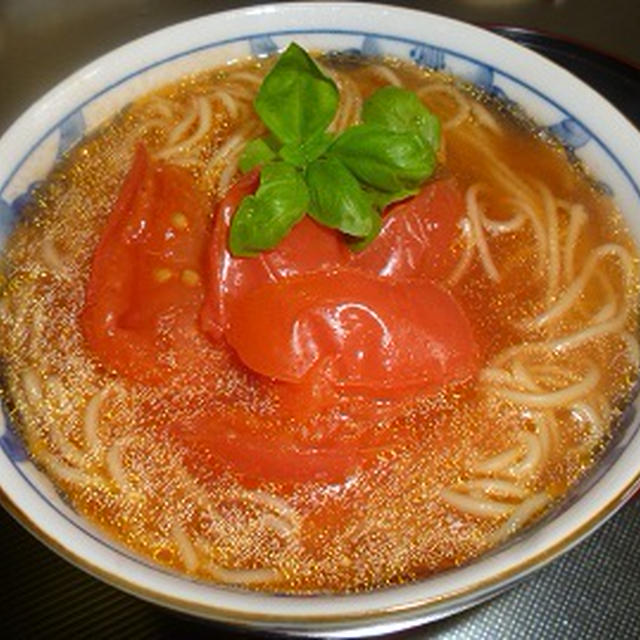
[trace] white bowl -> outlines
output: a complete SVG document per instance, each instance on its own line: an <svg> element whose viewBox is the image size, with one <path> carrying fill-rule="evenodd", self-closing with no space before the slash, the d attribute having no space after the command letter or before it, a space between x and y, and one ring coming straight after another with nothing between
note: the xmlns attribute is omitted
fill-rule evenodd
<svg viewBox="0 0 640 640"><path fill-rule="evenodd" d="M386 54L452 72L519 104L540 124L549 127L569 145L611 191L636 240L640 241L640 135L609 103L575 77L536 54L484 30L438 16L384 5L348 3L304 3L260 6L208 16L165 29L120 48L73 74L31 107L0 139L0 241L4 243L26 193L45 176L61 153L134 98L191 71L222 65L231 59L272 52L294 39L309 49L336 50L355 49L371 55ZM446 616L491 596L574 545L620 507L640 478L640 436L636 414L637 399L631 406L601 462L558 507L507 544L467 565L411 584L356 595L284 596L246 592L197 582L162 569L124 549L71 510L27 458L5 415L0 430L0 482L2 503L36 536L71 562L115 586L158 604L205 618L280 631L342 636L397 630Z"/></svg>

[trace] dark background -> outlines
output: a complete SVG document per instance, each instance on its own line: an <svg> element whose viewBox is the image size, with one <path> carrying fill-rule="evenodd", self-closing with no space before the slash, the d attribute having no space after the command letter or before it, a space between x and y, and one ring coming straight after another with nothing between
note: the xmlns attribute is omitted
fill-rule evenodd
<svg viewBox="0 0 640 640"><path fill-rule="evenodd" d="M516 638L622 639L640 638L640 499L632 501L588 540L504 594L480 606L449 619L397 635L394 639L438 638L446 640ZM0 628L8 638L244 638L258 635L190 620L148 604L116 590L84 574L50 552L0 509ZM202 0L0 0L0 131L4 131L30 103L77 68L117 46L162 27L210 12L257 3ZM501 31L549 56L581 76L606 95L640 125L640 3L636 0L419 0L391 3L422 9L486 25L522 27L539 33L505 30Z"/></svg>

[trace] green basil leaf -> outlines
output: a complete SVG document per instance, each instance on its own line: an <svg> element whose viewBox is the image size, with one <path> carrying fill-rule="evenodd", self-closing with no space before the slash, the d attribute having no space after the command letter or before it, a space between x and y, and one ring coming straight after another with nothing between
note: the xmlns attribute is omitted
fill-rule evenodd
<svg viewBox="0 0 640 640"><path fill-rule="evenodd" d="M246 173L257 166L266 164L276 158L275 153L263 138L258 138L248 142L243 151L239 160L238 165L242 172Z"/></svg>
<svg viewBox="0 0 640 640"><path fill-rule="evenodd" d="M299 45L291 43L262 82L254 104L257 112L265 124L283 144L300 144L315 134L324 131L331 122L337 109L339 98L339 92L333 80L323 74L317 65Z"/></svg>
<svg viewBox="0 0 640 640"><path fill-rule="evenodd" d="M321 130L305 141L301 144L292 143L285 145L280 149L279 154L284 160L298 167L305 167L319 157L326 151L333 141L334 137L330 134Z"/></svg>
<svg viewBox="0 0 640 640"><path fill-rule="evenodd" d="M295 167L283 162L275 162L264 166L261 172L260 185L256 193L243 199L231 222L229 240L230 251L237 256L253 256L261 251L274 248L289 232L292 228L304 215L309 203L309 193L303 177Z"/></svg>
<svg viewBox="0 0 640 640"><path fill-rule="evenodd" d="M306 177L311 200L310 215L323 225L337 229L352 236L361 237L368 237L375 225L375 218L379 217L371 202L353 174L337 158L317 159L308 166Z"/></svg>
<svg viewBox="0 0 640 640"><path fill-rule="evenodd" d="M371 230L368 235L362 238L352 238L347 240L349 248L354 252L358 252L363 250L370 245L373 240L378 236L382 227L382 217L378 214L376 214L373 219L373 225Z"/></svg>
<svg viewBox="0 0 640 640"><path fill-rule="evenodd" d="M419 134L423 140L435 150L439 149L441 132L440 121L420 100L416 94L410 91L393 86L380 88L364 102L362 112L362 119L365 124L379 125L396 132L413 131Z"/></svg>
<svg viewBox="0 0 640 640"><path fill-rule="evenodd" d="M435 151L417 134L412 132L396 132L378 125L365 124L352 127L343 132L330 147L329 152L339 158L359 180L379 190L390 192L416 188L433 173L436 163Z"/></svg>
<svg viewBox="0 0 640 640"><path fill-rule="evenodd" d="M382 210L391 204L408 198L415 195L420 191L417 187L413 189L404 189L393 192L385 192L371 189L367 190L367 194L373 204L378 210Z"/></svg>

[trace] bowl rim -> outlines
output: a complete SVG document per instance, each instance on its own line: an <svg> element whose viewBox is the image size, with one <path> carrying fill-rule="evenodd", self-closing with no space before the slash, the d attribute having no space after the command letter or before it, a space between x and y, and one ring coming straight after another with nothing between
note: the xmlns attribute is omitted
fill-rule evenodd
<svg viewBox="0 0 640 640"><path fill-rule="evenodd" d="M93 563L51 533L50 529L33 519L21 506L21 502L0 486L0 503L23 525L57 553L86 571L130 593L168 607L196 615L239 624L265 624L301 630L315 623L325 629L333 624L338 630L353 622L364 623L369 632L374 625L400 624L415 613L420 616L411 618L412 625L444 615L451 603L463 606L473 604L482 596L486 597L543 565L578 543L618 509L640 481L640 465L636 465L636 470L619 479L615 492L601 504L599 510L582 519L568 534L511 568L465 588L436 597L410 600L385 607L367 606L371 593L355 594L331 594L329 600L350 600L366 604L351 611L317 613L312 611L322 596L293 595L285 597L290 601L296 601L299 611L263 614L240 608L220 608L214 603L200 603L168 594L166 589L154 589L122 576L117 569L105 567L105 561ZM599 104L606 104L606 111L613 109L616 127L631 128L636 139L640 138L631 124L592 89L547 59L497 35L459 21L425 12L378 4L348 2L327 4L304 2L248 7L207 15L159 30L122 46L88 64L61 82L34 104L9 128L0 141L0 155L20 135L25 124L36 122L51 109L68 100L75 83L85 78L94 78L123 56L131 60L153 43L150 49L158 48L158 43L213 21L233 22L238 19L256 20L280 14L317 15L325 10L338 22L346 10L353 16L364 11L396 17L400 20L430 21L440 30L450 29L468 34L487 43L501 42L500 48L520 57L524 52L529 65L540 65ZM148 66L159 65L175 57L189 56L196 50L226 44L218 41L157 59ZM134 69L129 75L138 74L148 67L129 61L126 65ZM264 593L260 596L275 605L284 596ZM636 179L629 174L625 163L620 166L640 196ZM55 130L62 120L57 120L45 134L39 134L41 140ZM234 591L233 596L242 602L249 594L243 591ZM225 43L249 39L249 33L228 39ZM4 179L0 190L1 194L16 171ZM206 586L211 592L227 591L222 586ZM287 32L264 28L264 32L270 34ZM92 94L79 108L97 96ZM376 590L375 594L384 594L387 590ZM358 33L363 34L369 32L363 27ZM390 37L382 30L379 37ZM397 592L405 586L390 588ZM129 76L124 76L119 82L125 82ZM25 157L34 150L32 145ZM319 27L316 31L330 31ZM25 159L16 163L16 169ZM160 576L165 574L151 569ZM305 30L292 29L297 33Z"/></svg>

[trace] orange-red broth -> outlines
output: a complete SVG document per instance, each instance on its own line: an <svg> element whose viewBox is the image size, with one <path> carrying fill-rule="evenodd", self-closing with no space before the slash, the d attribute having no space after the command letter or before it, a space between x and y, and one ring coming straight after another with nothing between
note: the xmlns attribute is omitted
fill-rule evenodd
<svg viewBox="0 0 640 640"><path fill-rule="evenodd" d="M548 255L541 262L532 224L510 232L484 234L500 280L493 281L476 250L461 276L451 277L465 252L464 223L456 222L448 268L432 276L464 310L478 348L473 375L400 393L357 392L331 388L343 419L324 404L314 407L314 391L292 392L248 369L223 341L171 322L165 366L146 380L98 351L87 348L86 297L91 265L140 140L152 154L167 148L167 131L184 117L193 98L233 87L236 72L262 75L269 63L250 64L187 79L139 101L78 147L55 169L12 238L7 253L8 276L3 303L6 394L34 460L44 468L78 510L127 546L168 566L206 579L279 591L360 590L410 580L468 561L504 537L509 514L530 495L547 497L533 515L567 490L593 461L636 374L628 339L608 334L569 352L572 362L594 362L600 373L594 404L607 423L597 439L569 407L551 409L554 427L546 434L544 462L526 474L527 435L538 433L530 408L491 393L482 382L482 373L505 348L541 337L522 330L522 323L548 307ZM442 118L444 141L435 181L454 181L464 210L469 188L481 182L479 201L493 220L513 217L513 197L496 167L506 166L533 191L542 222L546 218L541 180L557 201L582 204L589 218L576 243L576 273L598 245L614 242L636 255L618 214L578 168L568 162L563 150L482 98L453 87L448 78L391 61L388 68L406 87L423 91L423 100ZM204 169L207 159L235 133L234 116L215 98L211 100L213 127L187 155L174 154L169 163L186 165L198 188L196 208L213 212L220 166ZM517 494L484 493L481 497L503 505L498 514L479 515L444 500L442 492L479 477L474 465L510 451L518 452L510 469L480 473L481 481L503 481L517 487ZM584 325L611 296L625 297L616 263L604 260L601 271L558 325L564 334ZM338 70L341 86L356 86L364 97L390 78L374 62ZM197 276L182 278L193 314L201 305L211 275L204 264L177 264ZM219 450L220 440L196 434L201 425L212 432L212 415L231 425L240 413L239 437ZM294 438L302 474L288 479L277 459L282 433ZM299 449L319 437L331 446L323 458ZM560 247L570 233L567 209L557 209ZM197 247L216 222L204 219L194 227ZM240 75L238 95L255 93L255 80ZM545 355L537 366L566 366L566 357ZM195 438L175 436L183 424L196 425ZM631 310L623 328L635 336L637 316ZM105 273L116 274L121 261L115 257ZM239 113L246 127L256 116ZM368 453L354 456L363 439ZM286 420L278 414L280 404L286 406ZM134 358L147 347L133 347Z"/></svg>

